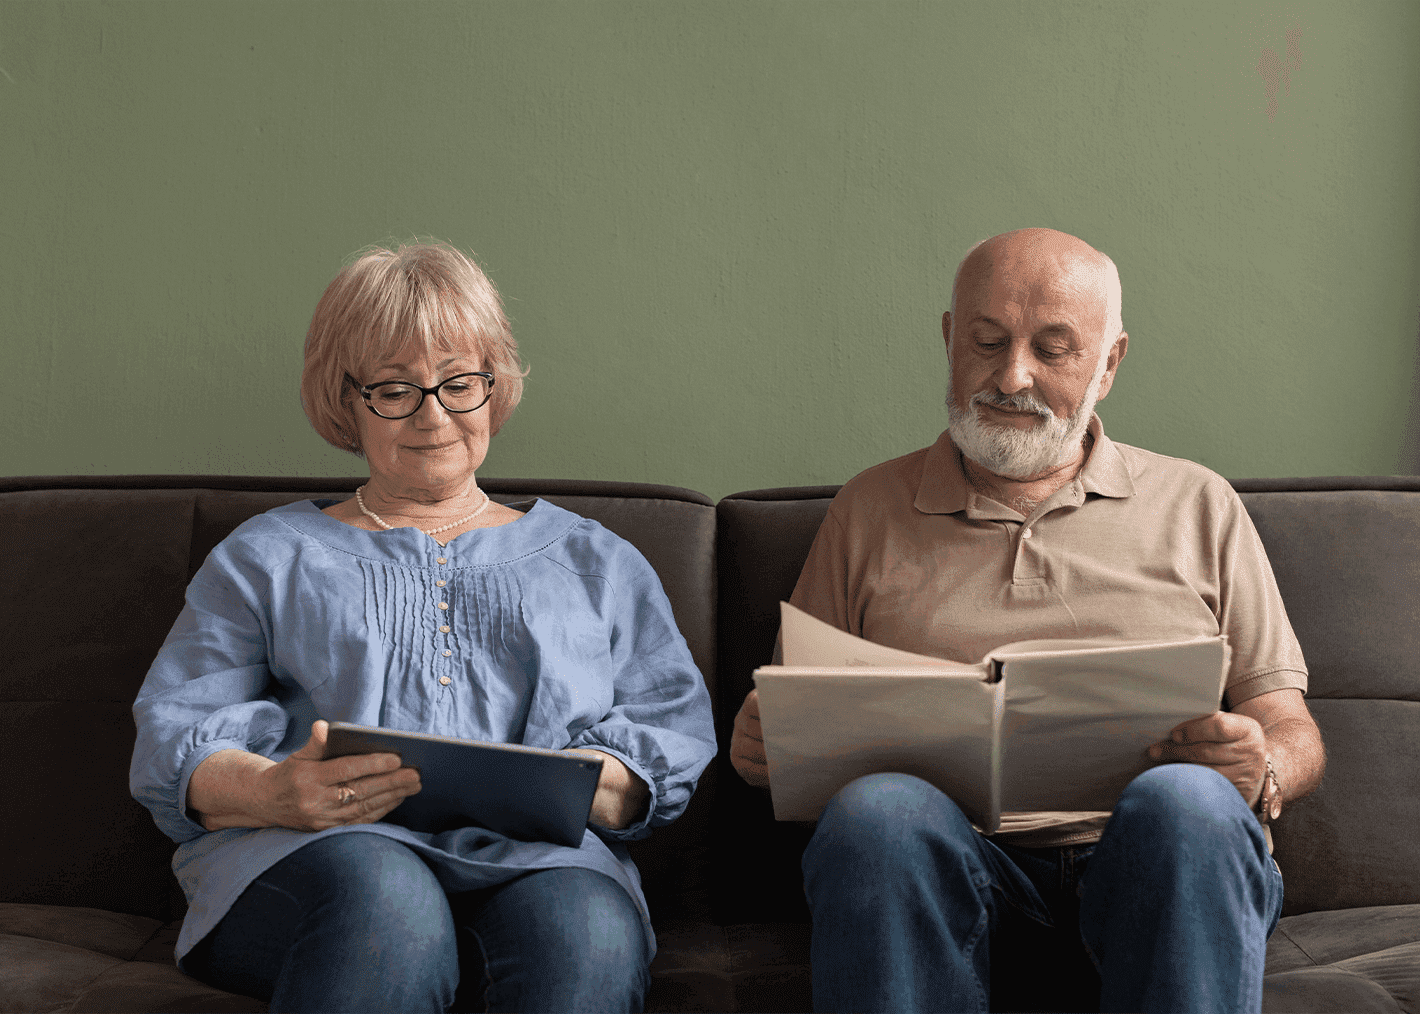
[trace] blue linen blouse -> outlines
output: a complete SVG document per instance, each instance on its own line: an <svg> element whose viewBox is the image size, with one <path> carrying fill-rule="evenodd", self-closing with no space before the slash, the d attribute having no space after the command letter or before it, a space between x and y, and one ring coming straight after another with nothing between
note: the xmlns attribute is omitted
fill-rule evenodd
<svg viewBox="0 0 1420 1014"><path fill-rule="evenodd" d="M512 524L468 531L443 546L413 527L370 533L323 514L324 500L287 504L244 522L210 554L187 588L186 604L152 666L134 704L137 738L130 771L130 790L178 847L172 865L190 904L175 951L180 959L213 928L252 880L290 853L321 836L355 832L384 834L416 850L450 893L492 886L532 869L580 866L613 877L636 903L646 929L649 962L656 949L638 873L624 844L679 816L716 749L709 698L655 571L635 548L600 525L540 499ZM279 761L304 745L316 718L548 748L590 747L615 755L650 787L646 818L625 830L588 829L579 848L518 841L475 826L433 835L382 822L306 832L280 828L205 830L185 810L189 777L198 764L220 749L245 749Z"/></svg>

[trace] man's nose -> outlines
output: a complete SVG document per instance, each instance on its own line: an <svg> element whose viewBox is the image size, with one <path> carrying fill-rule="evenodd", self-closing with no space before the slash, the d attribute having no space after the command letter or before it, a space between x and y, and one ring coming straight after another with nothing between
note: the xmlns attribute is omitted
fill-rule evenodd
<svg viewBox="0 0 1420 1014"><path fill-rule="evenodd" d="M1028 349L1013 345L1008 350L994 378L999 391L1003 394L1009 396L1022 392L1032 387L1033 383L1032 365Z"/></svg>

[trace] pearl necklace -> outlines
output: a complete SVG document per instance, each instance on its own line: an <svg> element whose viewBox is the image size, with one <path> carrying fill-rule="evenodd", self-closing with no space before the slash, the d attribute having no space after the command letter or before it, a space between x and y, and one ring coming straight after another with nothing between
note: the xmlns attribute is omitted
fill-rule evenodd
<svg viewBox="0 0 1420 1014"><path fill-rule="evenodd" d="M480 507L471 513L449 524L430 530L418 529L423 533L431 537L437 534L462 525L478 517L489 505L491 501L487 494L483 493L484 499ZM362 485L355 490L355 497L360 511L385 530L394 530L394 526L387 523L382 518L366 507L362 494L364 486Z"/></svg>

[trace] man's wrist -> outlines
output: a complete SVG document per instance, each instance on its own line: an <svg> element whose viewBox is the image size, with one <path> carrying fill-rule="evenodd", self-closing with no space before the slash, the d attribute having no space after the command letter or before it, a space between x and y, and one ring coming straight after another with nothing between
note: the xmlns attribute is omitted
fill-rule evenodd
<svg viewBox="0 0 1420 1014"><path fill-rule="evenodd" d="M1265 758L1266 767L1256 808L1256 812L1261 823L1265 825L1279 817L1282 809L1282 788L1276 774L1270 755Z"/></svg>

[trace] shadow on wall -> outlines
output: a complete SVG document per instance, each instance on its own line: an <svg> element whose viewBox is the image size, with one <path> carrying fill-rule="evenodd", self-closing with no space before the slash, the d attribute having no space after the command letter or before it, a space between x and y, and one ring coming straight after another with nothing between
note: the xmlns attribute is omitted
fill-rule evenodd
<svg viewBox="0 0 1420 1014"><path fill-rule="evenodd" d="M1412 385L1400 456L1397 466L1399 474L1420 475L1420 308L1417 308L1417 324L1412 371Z"/></svg>

